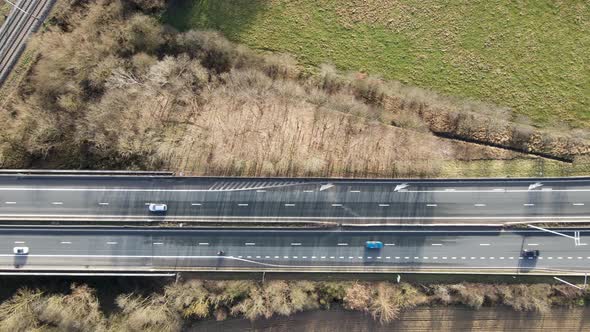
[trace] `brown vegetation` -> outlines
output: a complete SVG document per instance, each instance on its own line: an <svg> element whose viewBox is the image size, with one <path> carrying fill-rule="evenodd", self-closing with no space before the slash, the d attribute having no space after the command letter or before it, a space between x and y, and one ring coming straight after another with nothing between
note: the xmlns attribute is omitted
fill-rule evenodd
<svg viewBox="0 0 590 332"><path fill-rule="evenodd" d="M327 66L318 76L308 77L288 55L261 55L229 42L216 33L195 31L176 33L145 13L154 13L162 1L141 1L125 2L104 0L87 4L75 1L61 3L42 37L35 41L41 51L17 97L0 109L0 119L6 124L0 135L0 167L13 168L34 167L112 169L168 169L191 174L214 175L327 176L437 176L443 160L514 158L516 154L497 149L439 139L431 134L421 118L411 112L392 120L390 113L383 111L385 95L380 81L372 78L356 77L348 81ZM408 129L388 125L391 121Z"/></svg>
<svg viewBox="0 0 590 332"><path fill-rule="evenodd" d="M178 331L193 320L208 319L224 320L228 315L245 317L252 320L280 315L287 316L299 311L328 308L333 304L341 304L347 309L365 312L383 323L394 321L402 310L409 310L420 305L465 305L477 310L483 306L505 305L518 311L545 312L553 306L565 306L584 305L588 293L563 285L533 284L498 285L469 283L450 285L426 285L396 284L388 282L324 282L275 280L265 283L239 280L227 281L210 281L192 280L167 285L161 292L144 295L131 293L118 295L115 301L116 308L106 315L93 289L85 285L72 284L69 294L47 293L40 290L20 289L9 299L0 304L0 331L57 330L66 331Z"/></svg>

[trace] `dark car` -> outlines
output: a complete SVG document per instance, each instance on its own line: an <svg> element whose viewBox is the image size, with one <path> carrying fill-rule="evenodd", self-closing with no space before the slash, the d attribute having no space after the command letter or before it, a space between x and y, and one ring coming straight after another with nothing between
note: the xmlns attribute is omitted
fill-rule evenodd
<svg viewBox="0 0 590 332"><path fill-rule="evenodd" d="M540 255L540 251L538 250L525 250L527 249L523 250L522 255L523 257L534 258L538 257Z"/></svg>

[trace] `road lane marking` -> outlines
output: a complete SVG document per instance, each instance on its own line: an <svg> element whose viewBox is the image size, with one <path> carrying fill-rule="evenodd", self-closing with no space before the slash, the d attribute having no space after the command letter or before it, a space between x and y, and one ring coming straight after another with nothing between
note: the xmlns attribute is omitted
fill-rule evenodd
<svg viewBox="0 0 590 332"><path fill-rule="evenodd" d="M416 260L420 259L420 257L414 257L415 261Z"/></svg>
<svg viewBox="0 0 590 332"><path fill-rule="evenodd" d="M350 190L351 193L359 193L362 191L358 190Z"/></svg>
<svg viewBox="0 0 590 332"><path fill-rule="evenodd" d="M426 204L427 207L437 207L437 204Z"/></svg>
<svg viewBox="0 0 590 332"><path fill-rule="evenodd" d="M249 205L246 203L238 203L237 205L241 207L244 207Z"/></svg>
<svg viewBox="0 0 590 332"><path fill-rule="evenodd" d="M344 257L342 256L340 256L339 259L344 259Z"/></svg>
<svg viewBox="0 0 590 332"><path fill-rule="evenodd" d="M198 245L204 246L208 246L209 244L210 243L206 243L202 242L204 243L198 243Z"/></svg>
<svg viewBox="0 0 590 332"><path fill-rule="evenodd" d="M451 259L456 260L458 258L456 257L451 257Z"/></svg>
<svg viewBox="0 0 590 332"><path fill-rule="evenodd" d="M313 256L310 258L315 259L316 259L316 256Z"/></svg>
<svg viewBox="0 0 590 332"><path fill-rule="evenodd" d="M434 243L430 245L434 246L441 246L444 244L438 243Z"/></svg>
<svg viewBox="0 0 590 332"><path fill-rule="evenodd" d="M536 205L532 203L526 203L524 204L523 205L523 206L527 206L528 207Z"/></svg>
<svg viewBox="0 0 590 332"><path fill-rule="evenodd" d="M319 258L324 259L326 258L326 256L322 256Z"/></svg>
<svg viewBox="0 0 590 332"><path fill-rule="evenodd" d="M260 256L256 256L257 259L260 259L262 257Z"/></svg>
<svg viewBox="0 0 590 332"><path fill-rule="evenodd" d="M24 241L14 241L15 244L23 244L26 242Z"/></svg>
<svg viewBox="0 0 590 332"><path fill-rule="evenodd" d="M301 246L301 243L291 243L291 246Z"/></svg>
<svg viewBox="0 0 590 332"><path fill-rule="evenodd" d="M574 203L571 205L576 206L584 206L584 203Z"/></svg>
<svg viewBox="0 0 590 332"><path fill-rule="evenodd" d="M8 201L4 203L7 204L11 204L12 205L17 203L13 201Z"/></svg>
<svg viewBox="0 0 590 332"><path fill-rule="evenodd" d="M350 256L347 258L352 259L355 257Z"/></svg>
<svg viewBox="0 0 590 332"><path fill-rule="evenodd" d="M465 260L467 258L465 257L461 257L462 260Z"/></svg>
<svg viewBox="0 0 590 332"><path fill-rule="evenodd" d="M63 205L63 202L51 202L52 205Z"/></svg>
<svg viewBox="0 0 590 332"><path fill-rule="evenodd" d="M389 256L387 256L386 259L391 259L391 257Z"/></svg>
<svg viewBox="0 0 590 332"><path fill-rule="evenodd" d="M479 207L484 207L487 205L482 203L476 203L478 204L474 204L474 206Z"/></svg>
<svg viewBox="0 0 590 332"><path fill-rule="evenodd" d="M105 206L109 205L109 203L107 202L99 202L98 205Z"/></svg>
<svg viewBox="0 0 590 332"><path fill-rule="evenodd" d="M432 258L435 260L437 260L439 258L436 256Z"/></svg>
<svg viewBox="0 0 590 332"><path fill-rule="evenodd" d="M404 258L404 259L408 259L411 258L407 256L405 257Z"/></svg>
<svg viewBox="0 0 590 332"><path fill-rule="evenodd" d="M400 259L400 257L398 256L396 256L395 259Z"/></svg>
<svg viewBox="0 0 590 332"><path fill-rule="evenodd" d="M423 259L427 260L429 258L427 257L423 257Z"/></svg>
<svg viewBox="0 0 590 332"><path fill-rule="evenodd" d="M383 245L388 246L395 246L395 244L393 243L386 243Z"/></svg>
<svg viewBox="0 0 590 332"><path fill-rule="evenodd" d="M540 244L534 243L530 243L526 245L530 246L537 246Z"/></svg>
<svg viewBox="0 0 590 332"><path fill-rule="evenodd" d="M490 244L488 243L481 243L480 246L490 246Z"/></svg>
<svg viewBox="0 0 590 332"><path fill-rule="evenodd" d="M107 242L107 244L111 245L115 245L119 243L115 242Z"/></svg>
<svg viewBox="0 0 590 332"><path fill-rule="evenodd" d="M152 244L157 245L163 245L163 243L161 242L155 242Z"/></svg>
<svg viewBox="0 0 590 332"><path fill-rule="evenodd" d="M265 190L256 190L256 192L261 193L263 193L267 191Z"/></svg>
<svg viewBox="0 0 590 332"><path fill-rule="evenodd" d="M444 192L454 192L457 190L453 188L448 188L444 190L446 191Z"/></svg>
<svg viewBox="0 0 590 332"><path fill-rule="evenodd" d="M477 258L475 257L470 257L470 259L474 260L475 259Z"/></svg>
<svg viewBox="0 0 590 332"><path fill-rule="evenodd" d="M509 257L510 260L513 260L515 258L513 257Z"/></svg>
<svg viewBox="0 0 590 332"><path fill-rule="evenodd" d="M254 243L245 243L246 246L253 246L256 244Z"/></svg>
<svg viewBox="0 0 590 332"><path fill-rule="evenodd" d="M203 204L199 203L191 203L191 206L200 206Z"/></svg>
<svg viewBox="0 0 590 332"><path fill-rule="evenodd" d="M341 204L335 203L337 204L331 204L332 207L340 207L343 205Z"/></svg>
<svg viewBox="0 0 590 332"><path fill-rule="evenodd" d="M491 191L498 192L502 192L506 190L501 188L500 188L496 188Z"/></svg>
<svg viewBox="0 0 590 332"><path fill-rule="evenodd" d="M288 207L293 207L296 205L292 203L286 203L285 206Z"/></svg>
<svg viewBox="0 0 590 332"><path fill-rule="evenodd" d="M349 244L347 243L339 243L336 245L341 246L346 246Z"/></svg>
<svg viewBox="0 0 590 332"><path fill-rule="evenodd" d="M330 259L334 259L335 257L334 256L330 256Z"/></svg>
<svg viewBox="0 0 590 332"><path fill-rule="evenodd" d="M71 242L67 241L62 241L61 244L71 244Z"/></svg>
<svg viewBox="0 0 590 332"><path fill-rule="evenodd" d="M388 207L391 205L387 204L379 204L379 207Z"/></svg>
<svg viewBox="0 0 590 332"><path fill-rule="evenodd" d="M266 259L269 259L271 257L269 256L265 256Z"/></svg>
<svg viewBox="0 0 590 332"><path fill-rule="evenodd" d="M441 258L444 260L448 259L447 258L446 256Z"/></svg>

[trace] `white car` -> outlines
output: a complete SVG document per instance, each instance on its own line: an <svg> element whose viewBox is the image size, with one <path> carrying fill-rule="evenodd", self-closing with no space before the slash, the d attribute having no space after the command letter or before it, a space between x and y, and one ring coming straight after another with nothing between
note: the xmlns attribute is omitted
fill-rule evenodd
<svg viewBox="0 0 590 332"><path fill-rule="evenodd" d="M167 205L165 204L159 204L151 203L153 204L149 204L148 208L150 212L166 212L167 210Z"/></svg>
<svg viewBox="0 0 590 332"><path fill-rule="evenodd" d="M19 255L25 255L29 253L29 248L27 247L14 247L13 250L14 254Z"/></svg>

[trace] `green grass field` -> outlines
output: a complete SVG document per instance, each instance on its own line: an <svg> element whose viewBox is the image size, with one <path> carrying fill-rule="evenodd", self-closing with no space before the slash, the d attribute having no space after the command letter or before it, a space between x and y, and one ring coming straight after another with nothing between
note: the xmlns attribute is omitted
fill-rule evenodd
<svg viewBox="0 0 590 332"><path fill-rule="evenodd" d="M581 0L560 1L554 0L507 1L497 0L448 1L436 0L298 0L175 0L164 16L164 20L182 30L207 28L219 30L232 40L260 50L292 53L302 63L312 67L324 63L332 63L342 70L361 71L455 96L466 97L512 107L517 115L525 115L539 126L551 126L556 122L563 121L574 127L590 127L590 2Z"/></svg>

